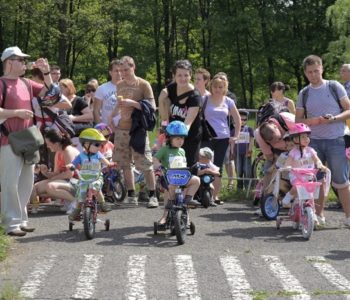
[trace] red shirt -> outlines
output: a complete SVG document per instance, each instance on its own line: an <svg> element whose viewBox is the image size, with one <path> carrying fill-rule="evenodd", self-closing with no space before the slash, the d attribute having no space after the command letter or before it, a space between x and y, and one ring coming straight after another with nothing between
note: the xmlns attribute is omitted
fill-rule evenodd
<svg viewBox="0 0 350 300"><path fill-rule="evenodd" d="M1 78L6 82L7 88L5 107L3 107L3 85L4 84L0 83L0 107L7 109L23 109L32 110L31 100L31 93L26 84L21 78L13 79ZM9 132L16 132L24 129L30 127L33 123L33 119L25 119L14 117L6 120L3 124L5 125ZM32 88L33 92L32 96L37 97L43 87L43 85L28 79L25 79ZM8 137L1 133L1 145L8 145Z"/></svg>

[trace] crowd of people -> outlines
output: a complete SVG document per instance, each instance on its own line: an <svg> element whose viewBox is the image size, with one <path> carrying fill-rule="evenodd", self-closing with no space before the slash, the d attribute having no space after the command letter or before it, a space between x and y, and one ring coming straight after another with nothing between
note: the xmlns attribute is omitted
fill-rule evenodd
<svg viewBox="0 0 350 300"><path fill-rule="evenodd" d="M335 84L337 99L331 93L328 81L322 78L322 60L316 56L309 56L303 61L304 71L310 83L299 95L295 106L293 101L284 96L286 86L281 82L274 82L270 88L270 101L289 110L278 117L272 116L255 131L247 124L249 113L246 109L238 109L235 94L229 91L227 74L220 72L212 77L207 70L200 68L194 72L194 84L192 84L192 64L187 60L179 60L174 64L172 81L161 91L158 101L161 125L157 141L151 149L147 130L153 129L156 103L150 83L135 74L136 66L133 57L127 56L111 61L108 68L110 80L100 86L96 79L88 80L83 97L78 95L73 81L68 78L61 79L60 68L41 57L34 62L31 79L23 78L27 70L26 61L29 56L16 47L9 47L4 50L1 57L4 74L1 78L0 91L1 144L0 159L1 202L2 222L7 234L21 237L35 229L28 225L27 202L34 204L46 199L62 199L70 203L69 218L74 221L80 209L76 199L83 196L77 187L71 165L80 168L86 175L99 174L103 165L116 164L123 172L127 193L123 203L127 205L139 205L135 190L134 167L143 173L148 191L148 209L160 206L156 194L155 166L160 164L167 168L175 163L191 168L193 175L185 191L185 203L195 206L200 205L194 198L200 184L199 176L206 172L214 176L210 206L221 204L220 191L223 185L221 181L224 165L229 176L227 188L232 190L234 166L238 177L237 188L242 189L247 188L247 181L241 178L251 178L251 160L255 138L266 159L265 172L275 163L280 151L286 151L285 134L296 126L296 122L305 124L311 128L307 133L305 147L313 158L319 157L318 166L326 164L332 173L332 185L336 189L346 215L345 224L350 226L350 202L349 172L343 136L346 132L345 121L350 118L349 85ZM41 129L45 143L40 149L41 159L36 164L14 153L9 137L12 133L27 129L34 125ZM325 224L324 207L325 198L322 191L315 210L318 223ZM107 212L111 208L103 201L101 177L95 183L101 209ZM165 199L165 211L158 224L164 224L169 203L173 202L173 191L170 187ZM66 115L74 131L73 135L62 123L56 122L56 116ZM350 82L350 65L344 65L341 70L342 78ZM54 99L58 99L49 105L43 99ZM287 127L280 125L280 117ZM296 158L298 152L291 151ZM307 140L310 135L310 148Z"/></svg>

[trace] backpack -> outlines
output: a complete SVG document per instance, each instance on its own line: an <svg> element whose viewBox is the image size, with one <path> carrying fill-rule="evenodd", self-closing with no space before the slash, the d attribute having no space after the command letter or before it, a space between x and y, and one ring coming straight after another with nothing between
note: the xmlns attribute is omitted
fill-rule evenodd
<svg viewBox="0 0 350 300"><path fill-rule="evenodd" d="M276 119L284 130L288 131L288 127L283 119L279 114L282 112L285 112L289 110L280 105L276 104L271 101L270 101L258 107L257 115L256 124L257 122L257 127L266 122L272 117Z"/></svg>
<svg viewBox="0 0 350 300"><path fill-rule="evenodd" d="M334 98L337 102L339 106L341 111L343 111L343 109L340 102L340 99L337 92L336 81L332 80L329 80L327 83L329 87L330 92ZM307 110L306 105L308 97L309 91L309 86L306 86L302 93L302 103L304 110L304 115L306 119L307 117Z"/></svg>

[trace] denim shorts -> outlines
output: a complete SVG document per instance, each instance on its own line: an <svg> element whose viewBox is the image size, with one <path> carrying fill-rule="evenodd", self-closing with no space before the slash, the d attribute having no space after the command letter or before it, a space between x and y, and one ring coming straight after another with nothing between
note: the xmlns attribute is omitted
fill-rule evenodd
<svg viewBox="0 0 350 300"><path fill-rule="evenodd" d="M345 144L343 136L335 139L311 139L310 147L314 148L323 164L326 164L331 171L332 181L332 185L336 188L343 188L349 186L349 169L348 160L345 154Z"/></svg>

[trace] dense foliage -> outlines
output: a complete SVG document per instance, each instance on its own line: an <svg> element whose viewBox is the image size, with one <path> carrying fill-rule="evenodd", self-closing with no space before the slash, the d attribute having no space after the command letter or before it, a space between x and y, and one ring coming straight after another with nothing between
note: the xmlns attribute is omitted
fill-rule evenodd
<svg viewBox="0 0 350 300"><path fill-rule="evenodd" d="M311 0L110 0L47 0L43 1L27 0L0 0L0 49L10 46L17 45L34 58L41 56L47 57L51 63L56 63L61 66L64 76L72 78L78 86L84 84L91 76L105 82L107 74L106 69L110 59L124 55L134 56L137 64L137 73L151 82L157 95L166 80L171 77L171 66L176 59L189 58L195 67L201 66L210 70L212 74L221 71L228 73L232 89L240 99L239 107L255 107L268 96L268 86L272 81L280 80L292 86L289 95L294 98L297 92L305 83L301 66L302 59L309 54L316 54L324 57L326 69L325 77L336 78L340 64L350 59L349 47L349 20L350 0L325 0L321 1Z"/></svg>

